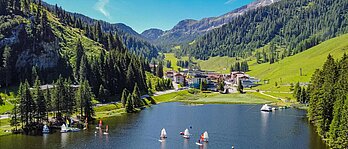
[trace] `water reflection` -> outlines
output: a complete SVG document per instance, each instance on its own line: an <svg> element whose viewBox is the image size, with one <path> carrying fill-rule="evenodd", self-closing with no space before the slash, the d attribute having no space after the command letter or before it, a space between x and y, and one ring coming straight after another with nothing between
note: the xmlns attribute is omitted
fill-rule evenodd
<svg viewBox="0 0 348 149"><path fill-rule="evenodd" d="M265 136L267 135L268 121L268 120L270 116L270 112L267 112L261 111L261 128L262 126L261 131L262 135Z"/></svg>
<svg viewBox="0 0 348 149"><path fill-rule="evenodd" d="M183 144L183 149L189 149L189 140L188 139L184 139Z"/></svg>
<svg viewBox="0 0 348 149"><path fill-rule="evenodd" d="M164 141L160 142L161 145L160 146L161 149L166 149L166 140L162 140Z"/></svg>
<svg viewBox="0 0 348 149"><path fill-rule="evenodd" d="M204 142L202 146L201 145L201 149L208 149L208 142Z"/></svg>
<svg viewBox="0 0 348 149"><path fill-rule="evenodd" d="M48 136L50 134L43 134L43 144L46 148Z"/></svg>
<svg viewBox="0 0 348 149"><path fill-rule="evenodd" d="M68 133L61 133L61 147L64 148L66 147L68 142L67 143L68 139Z"/></svg>

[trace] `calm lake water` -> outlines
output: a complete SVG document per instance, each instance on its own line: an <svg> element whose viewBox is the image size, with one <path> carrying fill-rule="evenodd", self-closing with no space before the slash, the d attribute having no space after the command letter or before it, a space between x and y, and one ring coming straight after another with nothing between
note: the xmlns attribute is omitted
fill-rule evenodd
<svg viewBox="0 0 348 149"><path fill-rule="evenodd" d="M110 130L109 135L95 134L95 127L91 128L87 131L83 131L75 133L65 133L67 134L56 133L45 136L35 136L15 135L0 137L0 149L15 148L15 149L26 148L79 148L83 149L88 148L98 149L105 148L128 149L193 149L197 148L210 149L230 149L233 144L236 149L260 149L264 148L287 149L325 149L326 147L314 130L314 129L306 120L305 111L293 109L280 110L270 113L259 112L262 105L212 105L190 106L180 103L163 103L143 110L141 113L105 119L103 120L104 124L108 124ZM208 131L210 137L209 142L200 147L195 144L199 137L204 131ZM191 139L185 140L178 133L191 126L193 127L189 130L192 135ZM161 143L158 141L160 132L162 128L166 128L168 136L165 142Z"/></svg>

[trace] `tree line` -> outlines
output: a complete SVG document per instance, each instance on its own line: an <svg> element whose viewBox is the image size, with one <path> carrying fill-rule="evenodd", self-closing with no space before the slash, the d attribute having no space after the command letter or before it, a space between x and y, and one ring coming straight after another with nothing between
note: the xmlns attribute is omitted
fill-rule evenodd
<svg viewBox="0 0 348 149"><path fill-rule="evenodd" d="M22 129L26 132L28 132L36 127L37 124L41 124L45 121L48 121L48 113L52 112L57 119L57 122L63 122L63 116L69 117L75 113L79 113L82 120L87 118L89 121L93 120L94 113L92 101L95 95L91 92L91 88L87 80L83 80L80 85L76 87L72 86L71 80L59 77L52 86L42 86L41 82L38 78L35 80L35 84L31 87L28 81L21 83L18 90L18 99L15 100L14 106L15 106L12 112L12 117L11 124L15 126L22 122Z"/></svg>
<svg viewBox="0 0 348 149"><path fill-rule="evenodd" d="M317 131L323 138L328 140L328 144L333 148L347 148L348 146L348 90L348 82L347 78L348 74L348 57L345 53L344 55L340 60L336 61L334 59L330 54L326 61L321 69L317 69L311 79L311 83L308 87L309 97L309 106L308 115L309 119L316 127Z"/></svg>
<svg viewBox="0 0 348 149"><path fill-rule="evenodd" d="M176 64L178 66L184 68L189 68L189 61L185 60L178 60Z"/></svg>
<svg viewBox="0 0 348 149"><path fill-rule="evenodd" d="M235 64L233 65L231 65L230 70L230 72L238 71L247 72L249 71L249 66L247 61L242 61L244 62L235 62Z"/></svg>

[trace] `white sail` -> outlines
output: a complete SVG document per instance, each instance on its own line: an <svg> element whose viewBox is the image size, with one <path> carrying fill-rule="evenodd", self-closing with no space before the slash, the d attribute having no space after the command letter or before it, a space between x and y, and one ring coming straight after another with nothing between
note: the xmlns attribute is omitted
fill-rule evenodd
<svg viewBox="0 0 348 149"><path fill-rule="evenodd" d="M203 139L206 139L206 141L209 137L207 131L205 131L203 135Z"/></svg>
<svg viewBox="0 0 348 149"><path fill-rule="evenodd" d="M187 139L190 138L190 134L188 129L185 129L184 134L184 136L183 137Z"/></svg>
<svg viewBox="0 0 348 149"><path fill-rule="evenodd" d="M190 134L188 129L185 129L184 134L185 136L189 136Z"/></svg>
<svg viewBox="0 0 348 149"><path fill-rule="evenodd" d="M161 133L160 137L163 138L167 138L167 134L165 129L163 128L161 132Z"/></svg>
<svg viewBox="0 0 348 149"><path fill-rule="evenodd" d="M62 133L67 132L67 128L65 124L64 123L61 127L61 132L64 132Z"/></svg>
<svg viewBox="0 0 348 149"><path fill-rule="evenodd" d="M49 133L49 129L47 125L44 125L43 130L42 132L45 133Z"/></svg>

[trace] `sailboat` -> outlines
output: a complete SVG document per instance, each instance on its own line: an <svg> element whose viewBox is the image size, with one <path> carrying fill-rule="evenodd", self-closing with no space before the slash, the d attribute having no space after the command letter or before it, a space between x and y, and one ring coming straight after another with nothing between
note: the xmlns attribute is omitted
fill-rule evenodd
<svg viewBox="0 0 348 149"><path fill-rule="evenodd" d="M189 139L190 138L190 134L188 129L185 129L184 133L183 138Z"/></svg>
<svg viewBox="0 0 348 149"><path fill-rule="evenodd" d="M97 124L96 129L101 129L102 125L102 120L100 120L98 126Z"/></svg>
<svg viewBox="0 0 348 149"><path fill-rule="evenodd" d="M65 124L62 124L61 129L61 131L59 132L63 133L67 133L68 131L68 130Z"/></svg>
<svg viewBox="0 0 348 149"><path fill-rule="evenodd" d="M108 132L108 125L106 125L106 131L102 134L106 135L110 134Z"/></svg>
<svg viewBox="0 0 348 149"><path fill-rule="evenodd" d="M264 104L260 110L263 111L268 112L272 112L272 108L266 104L265 105Z"/></svg>
<svg viewBox="0 0 348 149"><path fill-rule="evenodd" d="M83 130L87 130L88 126L88 118L86 118L85 121L84 125L85 125L83 129Z"/></svg>
<svg viewBox="0 0 348 149"><path fill-rule="evenodd" d="M42 132L44 134L48 134L50 131L47 125L44 125Z"/></svg>
<svg viewBox="0 0 348 149"><path fill-rule="evenodd" d="M161 131L160 138L159 142L163 142L165 139L166 137L167 139L167 134L165 129L164 127Z"/></svg>
<svg viewBox="0 0 348 149"><path fill-rule="evenodd" d="M201 139L203 142L208 142L209 137L207 131L206 131L202 134Z"/></svg>

